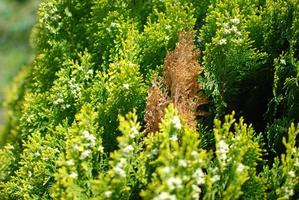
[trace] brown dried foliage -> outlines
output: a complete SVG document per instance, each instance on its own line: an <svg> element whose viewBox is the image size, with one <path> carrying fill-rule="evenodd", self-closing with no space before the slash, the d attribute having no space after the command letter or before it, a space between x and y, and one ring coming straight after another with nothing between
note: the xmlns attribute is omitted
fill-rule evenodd
<svg viewBox="0 0 299 200"><path fill-rule="evenodd" d="M163 116L164 116L164 112L167 106L170 102L169 98L166 93L166 92L161 89L161 87L156 79L154 79L152 86L149 88L148 93L146 108L145 116L146 128L146 132L154 132L159 130L159 123L160 123Z"/></svg>
<svg viewBox="0 0 299 200"><path fill-rule="evenodd" d="M165 92L161 92L161 89L154 83L152 87L149 89L146 110L146 114L145 120L147 124L147 131L154 131L158 130L158 126L164 113L163 112L169 101L167 99L171 98L171 101L184 119L188 126L195 129L196 127L196 116L203 116L208 113L199 109L199 107L208 103L207 99L202 94L202 88L197 79L203 69L201 65L199 65L197 61L200 55L199 51L195 50L195 46L193 43L193 31L181 32L179 35L179 40L176 46L175 50L167 53L165 60L163 81L164 85L170 96L170 97L165 96ZM160 113L150 119L147 115L153 112L151 109L159 109ZM164 102L163 107L152 107L158 103L156 102ZM154 98L153 95L157 95Z"/></svg>

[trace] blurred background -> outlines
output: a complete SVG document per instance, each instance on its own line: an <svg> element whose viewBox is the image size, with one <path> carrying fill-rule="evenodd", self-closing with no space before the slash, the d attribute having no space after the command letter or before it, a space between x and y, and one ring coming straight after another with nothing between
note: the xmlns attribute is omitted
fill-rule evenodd
<svg viewBox="0 0 299 200"><path fill-rule="evenodd" d="M0 0L0 106L0 125L4 123L4 111L2 107L2 103L5 97L5 91L18 72L22 67L33 59L33 51L29 43L30 34L33 26L35 24L37 8L40 0Z"/></svg>

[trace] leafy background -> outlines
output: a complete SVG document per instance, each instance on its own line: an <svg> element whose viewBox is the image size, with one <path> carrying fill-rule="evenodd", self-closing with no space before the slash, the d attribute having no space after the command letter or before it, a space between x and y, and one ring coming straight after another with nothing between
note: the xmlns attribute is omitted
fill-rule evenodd
<svg viewBox="0 0 299 200"><path fill-rule="evenodd" d="M0 199L147 199L299 199L299 171L298 128L293 122L299 122L299 64L298 60L299 10L298 0L162 0L84 0L45 0L39 7L37 22L31 34L36 56L20 70L6 97L5 103L8 118L5 128L0 133ZM161 114L155 110L166 106L170 100L172 104ZM192 96L201 89L208 102L199 96ZM158 124L159 128L152 130L147 124ZM191 86L199 83L203 86L195 90ZM202 110L197 105L198 101L204 104ZM194 44L201 52L192 51ZM159 118L151 118L152 114L158 113ZM198 126L191 128L195 119ZM157 82L151 86L155 76ZM205 68L198 78L200 69Z"/></svg>
<svg viewBox="0 0 299 200"><path fill-rule="evenodd" d="M4 97L4 94L8 84L11 82L22 66L29 62L33 59L33 51L29 44L31 30L36 20L36 10L40 1L38 0L1 0L0 3L0 101L2 101ZM0 124L3 124L3 112L4 111L0 110Z"/></svg>

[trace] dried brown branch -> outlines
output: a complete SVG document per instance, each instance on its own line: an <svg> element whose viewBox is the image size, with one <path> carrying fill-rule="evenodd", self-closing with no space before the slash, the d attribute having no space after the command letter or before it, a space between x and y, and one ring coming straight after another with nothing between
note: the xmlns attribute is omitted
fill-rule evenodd
<svg viewBox="0 0 299 200"><path fill-rule="evenodd" d="M195 46L193 43L193 31L181 32L179 35L179 40L174 51L168 52L165 59L163 80L164 86L170 95L170 97L167 97L166 93L161 91L161 90L155 83L149 90L149 95L146 109L146 113L156 113L151 115L150 121L148 114L146 114L147 131L156 131L158 128L158 124L161 120L163 113L161 110L157 114L156 108L161 109L166 107L169 101L166 99L171 99L171 101L184 119L188 126L195 129L196 127L196 116L203 116L207 114L205 111L199 109L199 107L208 103L207 99L202 94L202 89L197 80L198 76L202 73L203 69L201 65L199 65L197 61L200 55L199 51L195 50ZM158 102L162 105L157 106Z"/></svg>
<svg viewBox="0 0 299 200"><path fill-rule="evenodd" d="M158 131L161 120L164 115L164 113L165 109L170 102L169 98L166 93L166 92L161 89L161 87L158 82L157 79L154 79L152 86L149 88L148 93L145 116L146 128L146 132L153 132Z"/></svg>
<svg viewBox="0 0 299 200"><path fill-rule="evenodd" d="M196 126L196 116L200 115L204 115L207 113L201 110L198 110L198 107L208 103L207 99L201 94L201 85L197 82L198 77L203 70L202 66L198 64L198 60L200 53L196 48L193 42L193 31L187 32L181 32L179 35L179 40L174 51L170 52L166 55L164 67L164 81L165 85L168 89L170 91L172 100L175 106L186 122L190 127L195 128Z"/></svg>

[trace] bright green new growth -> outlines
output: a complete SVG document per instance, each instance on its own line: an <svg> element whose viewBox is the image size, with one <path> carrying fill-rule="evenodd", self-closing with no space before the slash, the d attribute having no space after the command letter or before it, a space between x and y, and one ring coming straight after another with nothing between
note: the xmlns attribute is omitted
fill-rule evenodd
<svg viewBox="0 0 299 200"><path fill-rule="evenodd" d="M55 199L85 199L89 196L91 192L89 188L89 181L94 178L94 169L104 169L106 163L99 162L104 156L104 149L102 145L102 140L101 138L102 130L97 127L96 120L96 114L90 105L85 105L77 115L75 121L66 133L65 141L64 152L60 153L59 158L55 161L58 168L54 175L55 182L51 188L51 197Z"/></svg>
<svg viewBox="0 0 299 200"><path fill-rule="evenodd" d="M150 135L147 141L145 142L147 146L145 156L148 157L146 163L154 169L153 174L149 175L150 179L151 179L146 188L141 194L144 199L161 199L165 198L169 198L188 199L197 199L201 195L201 191L200 187L205 183L205 179L203 171L206 167L208 162L209 162L210 156L205 150L199 148L199 142L198 135L184 124L178 115L177 110L176 112L171 104L170 106L166 111L165 116L160 125L160 132Z"/></svg>
<svg viewBox="0 0 299 200"><path fill-rule="evenodd" d="M298 127L293 123L299 120L298 54L299 6L298 0L208 0L200 1L182 0L126 0L88 0L80 2L73 0L49 0L41 3L38 13L38 20L31 37L37 54L33 62L23 68L7 96L5 106L8 112L8 122L0 136L0 199L78 199L147 199L164 200L203 199L207 200L222 199L296 199L299 195L299 170ZM203 104L210 113L196 118L196 129L188 126L179 110L172 103L167 107L157 132L146 132L144 113L152 113L146 109L147 100L159 98L147 98L147 92L154 79L157 85L162 78L165 55L177 46L179 32L191 31L195 33L194 43L202 53L198 61L204 72L198 78L200 90L204 92L209 104ZM184 61L195 59L186 53L186 59L180 62L180 69L189 65ZM161 83L161 92L166 91ZM180 58L170 57L174 61ZM187 76L176 72L178 76Z"/></svg>
<svg viewBox="0 0 299 200"><path fill-rule="evenodd" d="M141 127L137 121L137 117L135 113L130 113L126 115L126 119L125 117L119 117L120 124L119 129L123 135L117 138L119 145L118 144L119 149L111 154L108 169L101 172L99 172L97 179L91 182L91 186L93 190L93 199L125 199L134 198L134 195L139 195L136 192L140 190L140 186L138 168L140 168L143 164L141 159L136 159L143 149L142 144L142 139L144 134L139 131Z"/></svg>

